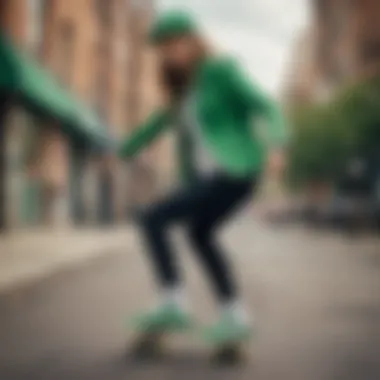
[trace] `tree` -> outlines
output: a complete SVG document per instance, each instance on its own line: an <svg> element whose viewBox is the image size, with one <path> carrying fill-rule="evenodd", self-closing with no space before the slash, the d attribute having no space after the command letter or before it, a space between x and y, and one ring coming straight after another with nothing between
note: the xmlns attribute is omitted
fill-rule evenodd
<svg viewBox="0 0 380 380"><path fill-rule="evenodd" d="M323 106L313 106L306 109L299 109L292 115L293 139L289 153L289 183L293 186L301 187L315 181L322 181L334 184L342 175L350 158L358 156L370 157L379 155L380 151L380 77L370 82L365 82L344 90L330 104Z"/></svg>

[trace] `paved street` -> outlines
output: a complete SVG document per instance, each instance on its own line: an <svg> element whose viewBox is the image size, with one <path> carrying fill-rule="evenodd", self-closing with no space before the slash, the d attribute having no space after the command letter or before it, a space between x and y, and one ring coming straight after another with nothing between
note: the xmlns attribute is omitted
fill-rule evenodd
<svg viewBox="0 0 380 380"><path fill-rule="evenodd" d="M123 247L127 247L130 241L130 235L133 231L125 227L118 226L111 229L97 228L75 228L71 227L54 229L48 228L12 231L0 236L0 295L10 292L16 287L24 287L63 270L80 265L80 263L87 263L91 260L115 251Z"/></svg>
<svg viewBox="0 0 380 380"><path fill-rule="evenodd" d="M62 273L31 287L2 296L0 300L0 379L9 380L75 380L160 379L171 380L184 379L333 380L380 380L380 241L367 236L353 240L337 235L310 231L297 227L274 229L243 217L223 236L233 255L248 305L256 319L258 333L250 348L250 359L245 367L230 369L216 368L208 362L207 351L195 336L173 338L171 355L159 363L138 363L127 356L127 348L130 334L125 328L126 316L150 304L154 296L151 278L138 238L126 249L98 259L85 266ZM180 255L189 285L189 295L194 311L201 322L209 322L215 315L215 306L210 300L210 293L201 271L178 235L181 246Z"/></svg>

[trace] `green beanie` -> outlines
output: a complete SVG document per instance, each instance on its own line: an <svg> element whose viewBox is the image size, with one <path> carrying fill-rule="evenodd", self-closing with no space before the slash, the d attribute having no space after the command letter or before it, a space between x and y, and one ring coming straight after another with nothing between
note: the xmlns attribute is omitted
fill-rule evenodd
<svg viewBox="0 0 380 380"><path fill-rule="evenodd" d="M157 17L152 26L149 35L149 39L152 44L157 44L168 39L179 36L197 33L198 29L197 25L193 18L187 12L179 11L168 11Z"/></svg>

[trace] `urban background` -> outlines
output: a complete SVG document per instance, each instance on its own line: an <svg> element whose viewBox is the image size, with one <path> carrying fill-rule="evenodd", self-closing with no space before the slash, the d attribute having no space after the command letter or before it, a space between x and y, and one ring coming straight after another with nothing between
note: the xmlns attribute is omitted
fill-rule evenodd
<svg viewBox="0 0 380 380"><path fill-rule="evenodd" d="M154 54L146 44L146 32L158 6L152 1L89 1L1 0L1 12L3 65L1 143L1 192L0 223L2 229L75 223L84 225L107 224L124 221L130 209L138 202L145 202L173 184L174 172L170 135L158 143L132 164L121 163L110 170L101 165L101 159L95 146L108 136L118 140L132 131L160 101ZM289 118L294 140L289 153L288 184L298 203L306 198L306 208L330 213L330 219L353 210L375 220L379 211L379 127L378 71L380 56L380 31L378 25L379 4L374 0L346 1L310 0L309 25L294 38L294 54L290 53L280 99ZM64 102L70 103L78 116L71 115Z"/></svg>
<svg viewBox="0 0 380 380"><path fill-rule="evenodd" d="M293 142L289 158L289 179L294 188L301 188L308 196L308 202L320 214L330 214L330 218L339 217L347 218L349 214L371 219L379 226L380 173L380 100L379 96L380 54L380 30L379 26L380 4L377 0L336 1L318 0L310 2L311 14L309 27L297 38L283 94L283 100L291 121L293 136Z"/></svg>
<svg viewBox="0 0 380 380"><path fill-rule="evenodd" d="M148 198L162 182L169 181L165 143L161 142L146 152L143 158L128 167L122 164L110 170L101 167L94 146L108 134L116 139L124 136L156 106L160 99L155 74L155 60L146 43L146 30L155 12L154 3L119 0L103 1L90 0L72 1L48 0L1 0L1 21L2 85L1 90L3 103L1 130L2 154L1 177L1 226L11 228L30 226L76 223L111 223L125 219L129 204ZM79 116L71 115L70 105L77 112Z"/></svg>

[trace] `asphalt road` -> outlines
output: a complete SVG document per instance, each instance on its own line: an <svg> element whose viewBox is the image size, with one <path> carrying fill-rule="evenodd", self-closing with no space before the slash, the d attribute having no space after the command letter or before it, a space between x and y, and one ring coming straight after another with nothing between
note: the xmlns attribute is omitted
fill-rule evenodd
<svg viewBox="0 0 380 380"><path fill-rule="evenodd" d="M137 362L128 355L128 345L131 340L131 333L126 327L127 316L150 304L154 299L154 288L144 254L137 238L133 249L128 252L115 252L97 261L72 271L63 273L26 289L20 289L0 299L0 380L56 380L179 379L336 380L380 380L380 241L369 237L363 237L353 240L337 235L314 232L295 227L275 230L248 219L240 219L223 237L231 251L247 305L256 320L257 334L250 347L248 363L238 368L216 368L209 360L209 352L196 335L173 338L170 344L170 355L158 362ZM194 312L201 322L206 323L214 318L216 309L203 274L180 236L176 236L180 247L179 254L189 288L189 298Z"/></svg>

